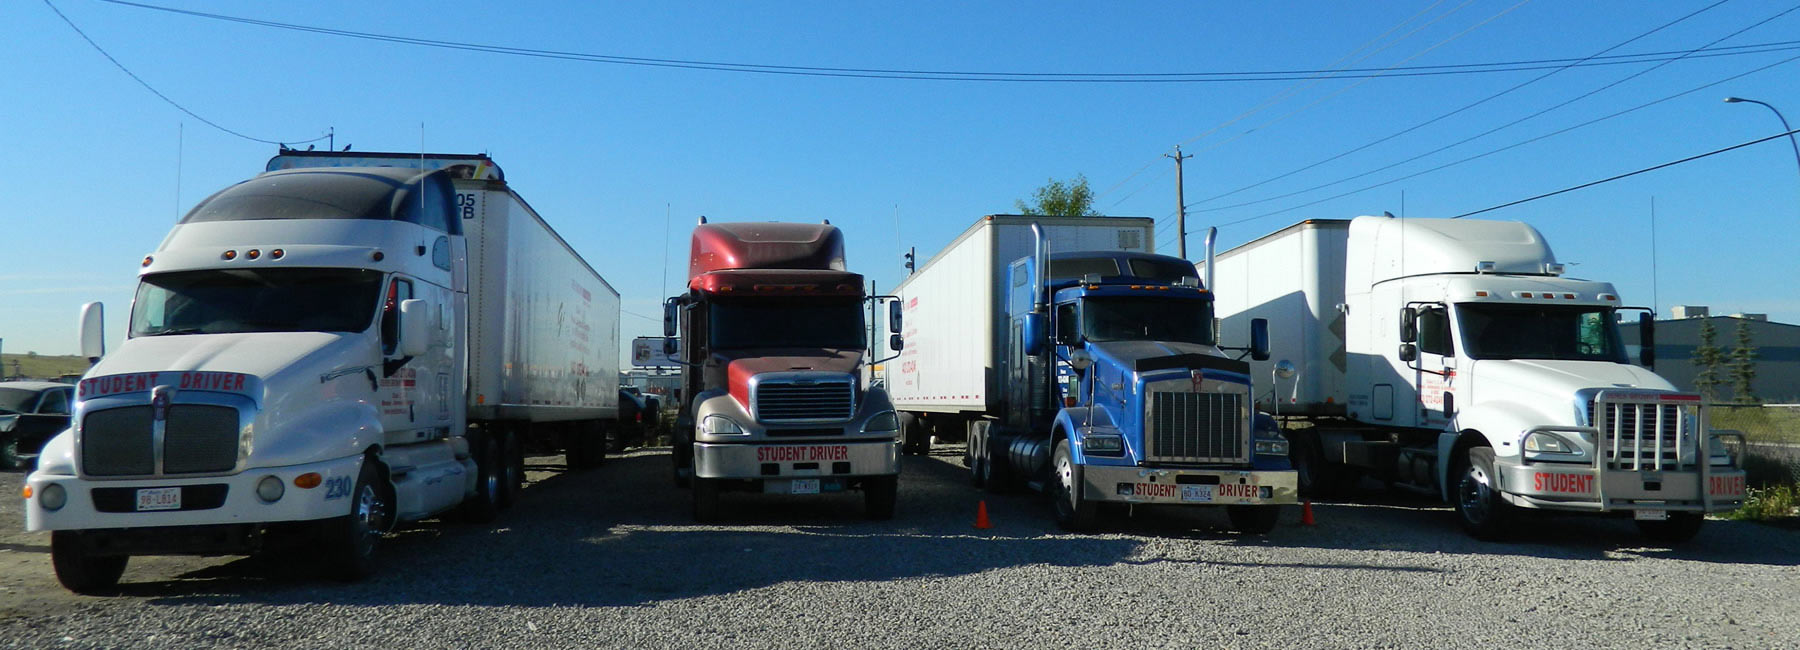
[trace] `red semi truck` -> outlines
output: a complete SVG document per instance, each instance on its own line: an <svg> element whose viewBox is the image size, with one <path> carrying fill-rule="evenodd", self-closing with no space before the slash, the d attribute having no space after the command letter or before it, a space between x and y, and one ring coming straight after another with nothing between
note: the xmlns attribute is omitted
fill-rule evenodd
<svg viewBox="0 0 1800 650"><path fill-rule="evenodd" d="M672 449L675 483L692 488L694 517L702 522L716 518L720 492L745 491L781 494L812 494L862 490L869 518L891 519L895 507L899 462L898 421L885 389L868 386L863 379L869 346L864 318L866 296L862 275L845 271L843 232L828 223L707 223L703 217L693 232L687 292L666 301L664 319L666 344L682 368L683 401L677 418ZM898 303L889 303L889 331L899 332ZM889 346L900 350L900 338L894 333Z"/></svg>

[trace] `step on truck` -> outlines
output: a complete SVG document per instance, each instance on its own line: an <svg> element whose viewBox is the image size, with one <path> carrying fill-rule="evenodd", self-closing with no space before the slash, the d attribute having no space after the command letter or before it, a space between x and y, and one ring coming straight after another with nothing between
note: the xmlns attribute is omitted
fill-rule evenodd
<svg viewBox="0 0 1800 650"><path fill-rule="evenodd" d="M703 522L717 519L721 492L744 491L778 494L814 494L861 490L869 518L888 519L895 513L899 468L898 421L885 391L864 381L869 343L864 317L866 296L862 276L845 270L843 232L829 224L769 223L707 223L703 218L692 234L688 290L665 303L665 350L680 362L683 397L673 434L672 455L675 483L691 488L693 517ZM889 346L901 350L903 341L894 333ZM890 329L897 329L901 322L890 313Z"/></svg>
<svg viewBox="0 0 1800 650"><path fill-rule="evenodd" d="M1516 515L1525 510L1630 514L1649 538L1682 542L1698 532L1705 513L1733 509L1745 498L1745 475L1719 439L1736 434L1709 430L1708 408L1698 395L1681 392L1653 371L1653 321L1646 309L1641 316L1643 368L1630 363L1616 323L1625 307L1612 283L1569 278L1540 233L1527 224L1501 221L1386 218L1304 221L1217 255L1218 307L1226 332L1242 332L1254 319L1267 319L1279 361L1252 363L1253 375L1282 377L1264 399L1286 422L1302 488L1323 496L1365 476L1452 502L1464 528L1478 538L1493 539L1533 524Z"/></svg>
<svg viewBox="0 0 1800 650"><path fill-rule="evenodd" d="M98 361L77 385L72 429L51 440L24 486L26 529L51 532L51 556L59 581L75 592L106 590L116 584L130 556L157 554L243 554L299 546L328 561L329 571L351 580L374 572L378 541L395 524L450 513L483 522L520 496L525 445L566 446L574 466L600 459L604 430L617 414L619 295L511 189L487 156L283 151L268 162L268 172L220 191L196 205L142 262L126 339L105 354L100 304L85 306L80 323L83 354Z"/></svg>
<svg viewBox="0 0 1800 650"><path fill-rule="evenodd" d="M1296 477L1286 458L1287 447L1270 418L1251 411L1251 377L1246 363L1226 354L1214 336L1213 297L1187 260L1152 254L1153 220L1121 217L1053 217L993 215L979 220L898 286L908 344L897 362L886 364L886 383L901 414L903 434L916 445L929 445L928 436L967 437L965 462L976 485L1000 492L1021 484L1049 492L1058 524L1075 531L1094 529L1102 506L1224 505L1235 529L1263 533L1276 525L1279 505L1296 503ZM1267 350L1254 340L1245 352L1261 357Z"/></svg>

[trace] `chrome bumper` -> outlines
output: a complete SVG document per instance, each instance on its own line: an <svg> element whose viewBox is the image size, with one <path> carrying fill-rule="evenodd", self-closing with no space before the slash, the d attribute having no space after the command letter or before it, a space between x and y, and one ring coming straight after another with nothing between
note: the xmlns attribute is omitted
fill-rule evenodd
<svg viewBox="0 0 1800 650"><path fill-rule="evenodd" d="M1082 467L1085 500L1142 504L1221 505L1277 505L1297 503L1297 473L1291 470L1269 471L1249 471L1198 469L1163 469L1089 465Z"/></svg>
<svg viewBox="0 0 1800 650"><path fill-rule="evenodd" d="M873 441L810 443L742 444L694 443L694 475L703 478L748 479L878 476L899 474L900 441L889 439Z"/></svg>
<svg viewBox="0 0 1800 650"><path fill-rule="evenodd" d="M1648 510L1713 512L1734 510L1743 504L1746 489L1745 471L1735 468L1713 467L1708 471L1651 471L1605 470L1576 464L1534 463L1501 460L1497 463L1500 490L1508 502L1521 507L1545 509L1602 512Z"/></svg>

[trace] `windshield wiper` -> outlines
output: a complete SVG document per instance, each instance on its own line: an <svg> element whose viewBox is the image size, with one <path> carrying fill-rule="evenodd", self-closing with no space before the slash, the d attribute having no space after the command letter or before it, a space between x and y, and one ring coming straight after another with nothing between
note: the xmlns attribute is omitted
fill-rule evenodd
<svg viewBox="0 0 1800 650"><path fill-rule="evenodd" d="M147 336L180 335L203 333L202 328L198 327L186 327L182 328L169 328L152 332L148 332L143 335Z"/></svg>

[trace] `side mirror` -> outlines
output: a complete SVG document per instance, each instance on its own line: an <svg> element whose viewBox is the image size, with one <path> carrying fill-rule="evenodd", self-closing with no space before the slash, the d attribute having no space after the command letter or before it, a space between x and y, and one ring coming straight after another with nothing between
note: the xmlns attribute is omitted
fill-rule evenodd
<svg viewBox="0 0 1800 650"><path fill-rule="evenodd" d="M891 334L888 342L889 344L889 349L895 352L901 352L904 348L904 341L901 335L897 334Z"/></svg>
<svg viewBox="0 0 1800 650"><path fill-rule="evenodd" d="M1071 367L1078 372L1083 372L1093 365L1093 359L1090 353L1085 349L1075 349L1070 352L1068 361Z"/></svg>
<svg viewBox="0 0 1800 650"><path fill-rule="evenodd" d="M81 354L91 363L97 362L105 354L104 335L104 313L103 304L99 302L89 302L82 307L79 324Z"/></svg>
<svg viewBox="0 0 1800 650"><path fill-rule="evenodd" d="M1417 358L1417 347L1412 343L1400 343L1398 351L1398 356L1401 361L1409 363L1414 362Z"/></svg>
<svg viewBox="0 0 1800 650"><path fill-rule="evenodd" d="M1250 350L1252 360L1259 361L1265 361L1270 358L1268 324L1267 319L1255 318L1251 322L1251 334Z"/></svg>
<svg viewBox="0 0 1800 650"><path fill-rule="evenodd" d="M679 308L672 298L664 303L663 327L664 337L673 337L677 336L679 314L678 310Z"/></svg>
<svg viewBox="0 0 1800 650"><path fill-rule="evenodd" d="M1443 394L1442 410L1443 416L1447 419L1454 417L1455 411L1455 404L1454 393L1446 391Z"/></svg>
<svg viewBox="0 0 1800 650"><path fill-rule="evenodd" d="M432 315L425 300L419 299L407 299L400 302L400 340L398 346L399 355L403 357L415 357L424 356L428 351L431 320Z"/></svg>
<svg viewBox="0 0 1800 650"><path fill-rule="evenodd" d="M1641 363L1645 368L1654 369L1655 359L1655 326L1654 314L1650 312L1642 312L1639 317L1640 349L1640 357Z"/></svg>
<svg viewBox="0 0 1800 650"><path fill-rule="evenodd" d="M674 358L678 351L678 339L674 337L664 337L662 340L662 350L664 354Z"/></svg>
<svg viewBox="0 0 1800 650"><path fill-rule="evenodd" d="M1037 312L1032 312L1023 315L1022 333L1024 348L1027 355L1036 356L1044 352L1048 343L1046 336L1046 319L1044 314Z"/></svg>
<svg viewBox="0 0 1800 650"><path fill-rule="evenodd" d="M898 299L888 302L888 328L891 333L897 334L901 332L903 319L902 313L903 309L903 303ZM898 350L900 348L896 347L894 349Z"/></svg>
<svg viewBox="0 0 1800 650"><path fill-rule="evenodd" d="M1418 312L1416 308L1412 307L1407 307L1403 309L1400 326L1400 341L1403 343L1414 343L1417 339L1417 326Z"/></svg>
<svg viewBox="0 0 1800 650"><path fill-rule="evenodd" d="M1293 377L1297 374L1297 367L1291 360L1283 359L1275 364L1273 371L1275 377L1282 379L1289 379Z"/></svg>

